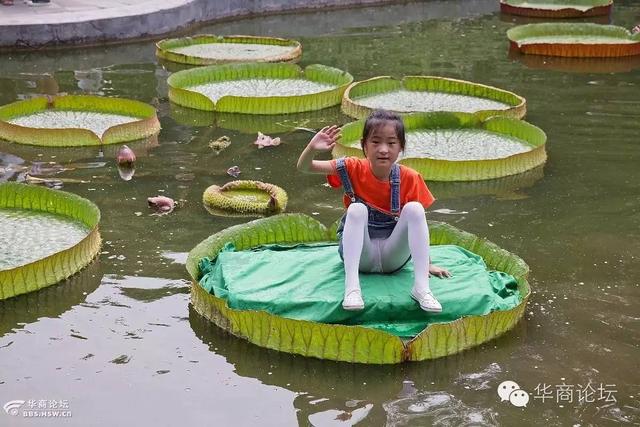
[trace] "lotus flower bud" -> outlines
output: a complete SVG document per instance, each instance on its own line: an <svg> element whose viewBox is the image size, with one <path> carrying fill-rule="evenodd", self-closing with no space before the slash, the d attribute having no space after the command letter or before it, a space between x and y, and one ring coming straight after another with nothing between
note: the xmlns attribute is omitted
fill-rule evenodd
<svg viewBox="0 0 640 427"><path fill-rule="evenodd" d="M116 160L119 165L124 166L132 167L136 160L136 156L133 150L126 145L122 145L119 149L117 153Z"/></svg>

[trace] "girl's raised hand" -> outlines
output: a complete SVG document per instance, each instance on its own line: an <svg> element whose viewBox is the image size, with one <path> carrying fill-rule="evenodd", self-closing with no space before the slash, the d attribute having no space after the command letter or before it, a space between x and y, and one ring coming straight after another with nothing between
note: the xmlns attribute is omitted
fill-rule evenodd
<svg viewBox="0 0 640 427"><path fill-rule="evenodd" d="M313 137L309 143L308 147L315 151L322 152L331 151L341 136L340 132L341 128L333 124L332 126L323 128Z"/></svg>

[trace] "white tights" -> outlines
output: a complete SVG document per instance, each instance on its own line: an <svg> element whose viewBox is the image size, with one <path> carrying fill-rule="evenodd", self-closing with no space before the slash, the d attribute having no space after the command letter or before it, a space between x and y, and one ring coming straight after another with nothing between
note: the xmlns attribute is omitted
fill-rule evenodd
<svg viewBox="0 0 640 427"><path fill-rule="evenodd" d="M411 255L414 266L414 288L421 293L429 292L429 234L423 206L417 202L409 202L403 208L397 223L390 236L384 239L371 239L368 232L368 214L367 207L361 203L352 203L348 208L342 238L344 263L345 267L345 295L354 290L360 290L359 272L375 272L382 273L395 271L403 265Z"/></svg>

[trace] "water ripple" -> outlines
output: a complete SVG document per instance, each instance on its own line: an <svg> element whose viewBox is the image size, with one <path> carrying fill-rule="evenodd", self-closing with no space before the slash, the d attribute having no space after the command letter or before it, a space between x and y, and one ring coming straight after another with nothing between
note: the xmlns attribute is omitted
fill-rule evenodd
<svg viewBox="0 0 640 427"><path fill-rule="evenodd" d="M494 413L487 409L481 409L469 406L447 392L426 392L410 397L384 403L383 407L387 413L387 426L428 425L439 427L480 426L498 426Z"/></svg>

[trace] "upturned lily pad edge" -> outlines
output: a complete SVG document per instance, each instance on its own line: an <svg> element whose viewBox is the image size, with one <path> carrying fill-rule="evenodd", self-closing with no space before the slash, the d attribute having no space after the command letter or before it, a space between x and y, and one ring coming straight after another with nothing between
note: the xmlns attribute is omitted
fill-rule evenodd
<svg viewBox="0 0 640 427"><path fill-rule="evenodd" d="M224 60L213 58L207 58L184 54L171 51L171 49L199 44L216 43L246 43L270 45L285 46L291 47L290 51L284 54L273 56L267 56L254 60L257 62L286 62L298 60L302 53L302 47L300 42L296 40L273 37L242 35L221 36L212 34L201 34L188 37L163 39L156 43L156 56L165 60L182 64L197 65L209 65L233 62L245 62L247 59L230 59Z"/></svg>
<svg viewBox="0 0 640 427"><path fill-rule="evenodd" d="M187 261L187 269L192 279L191 301L197 312L228 332L262 347L317 358L358 363L385 364L424 360L447 356L481 344L502 334L515 326L522 316L531 291L527 280L529 268L522 259L488 241L440 222L429 222L431 244L457 244L483 257L488 268L507 272L516 278L522 301L515 307L509 310L493 312L483 316L466 316L451 322L431 325L410 341L404 342L398 337L385 332L359 326L333 325L284 318L261 311L230 309L224 300L208 293L198 283L199 278L198 262L205 257L215 257L226 243L231 242L240 250L263 244L278 243L282 244L327 241L335 241L336 222L329 229L314 219L302 213L278 215L231 227L214 234L197 245L189 254Z"/></svg>
<svg viewBox="0 0 640 427"><path fill-rule="evenodd" d="M11 208L28 209L57 214L69 217L82 222L89 228L89 232L78 244L35 261L10 269L0 270L0 300L37 290L57 283L73 275L84 268L97 256L101 246L101 239L98 227L100 219L100 212L97 206L89 200L72 193L19 183L1 183L0 188L0 208Z"/></svg>
<svg viewBox="0 0 640 427"><path fill-rule="evenodd" d="M168 93L170 101L184 107L209 111L250 114L287 114L318 110L340 104L344 92L353 79L350 73L335 68L319 64L308 65L304 70L296 64L288 63L234 63L228 64L207 66L176 72L167 79L169 89ZM331 89L303 95L258 97L246 96L223 96L215 102L203 94L190 90L191 86L217 81L245 79L252 78L276 78L280 79L295 78L303 78L312 81L330 84L336 86Z"/></svg>
<svg viewBox="0 0 640 427"><path fill-rule="evenodd" d="M113 98L88 95L61 95L48 97L39 97L23 100L0 106L0 138L16 143L31 145L55 147L92 146L125 142L143 139L158 133L161 127L155 109L150 105L138 101L121 98ZM42 112L47 110L72 111L104 113L109 113L140 118L136 121L113 126L106 130L101 138L89 129L83 128L69 128L59 129L26 127L10 123L11 118Z"/></svg>
<svg viewBox="0 0 640 427"><path fill-rule="evenodd" d="M602 16L610 14L613 4L613 0L591 0L592 6L585 10L578 9L571 4L558 2L558 9L545 9L538 7L534 4L523 6L509 0L500 0L500 4L501 12L513 15L543 18L578 18L598 16Z"/></svg>
<svg viewBox="0 0 640 427"><path fill-rule="evenodd" d="M640 55L640 33L632 33L624 27L591 23L538 23L520 25L507 30L507 38L509 39L511 51L515 51L526 54L584 58L610 58ZM600 35L632 42L629 43L522 43L523 39L534 36L560 36L563 35L583 35L587 36Z"/></svg>

